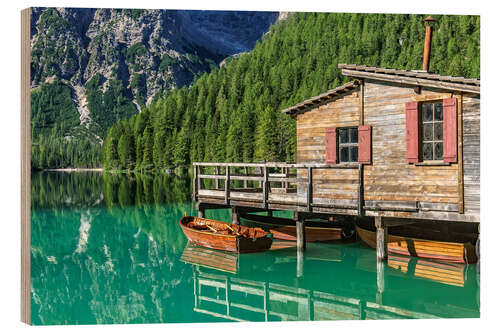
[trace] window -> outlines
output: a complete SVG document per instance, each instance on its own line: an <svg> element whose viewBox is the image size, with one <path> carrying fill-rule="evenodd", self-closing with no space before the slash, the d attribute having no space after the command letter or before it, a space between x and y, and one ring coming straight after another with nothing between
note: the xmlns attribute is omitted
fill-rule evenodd
<svg viewBox="0 0 500 333"><path fill-rule="evenodd" d="M431 162L436 161L447 163L456 163L458 156L457 125L457 97L452 97L441 101L413 102L407 102L405 106L406 118L406 157L407 163Z"/></svg>
<svg viewBox="0 0 500 333"><path fill-rule="evenodd" d="M434 102L432 103L423 103L422 105L421 120L423 137L422 138L422 156L424 161L429 160L431 161L436 160L443 160L443 106L442 102Z"/></svg>
<svg viewBox="0 0 500 333"><path fill-rule="evenodd" d="M325 145L326 147L325 160L327 164L346 163L351 162L363 164L371 164L371 134L372 130L371 125L362 125L358 127L347 127L341 128L331 127L325 129Z"/></svg>
<svg viewBox="0 0 500 333"><path fill-rule="evenodd" d="M341 163L346 162L358 162L358 127L351 127L349 128L339 128L339 159Z"/></svg>

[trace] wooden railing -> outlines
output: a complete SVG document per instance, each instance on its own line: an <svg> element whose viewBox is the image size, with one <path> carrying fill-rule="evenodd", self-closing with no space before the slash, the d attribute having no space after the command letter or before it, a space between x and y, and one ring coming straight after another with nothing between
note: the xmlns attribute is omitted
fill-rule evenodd
<svg viewBox="0 0 500 333"><path fill-rule="evenodd" d="M259 203L261 208L267 208L269 204L280 204L300 206L306 206L308 211L311 211L313 196L313 169L323 169L327 168L342 169L358 169L358 164L308 164L268 163L228 163L194 162L193 197L197 201L200 197L224 200L225 204L229 205L231 200L235 200ZM234 182L241 181L235 187ZM209 182L204 180L214 180Z"/></svg>

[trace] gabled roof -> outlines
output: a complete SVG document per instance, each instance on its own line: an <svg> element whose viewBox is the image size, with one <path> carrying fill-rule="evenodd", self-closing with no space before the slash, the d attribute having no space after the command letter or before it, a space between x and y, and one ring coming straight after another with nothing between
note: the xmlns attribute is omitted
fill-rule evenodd
<svg viewBox="0 0 500 333"><path fill-rule="evenodd" d="M431 87L449 90L476 93L480 94L480 80L471 78L447 76L421 71L414 71L385 68L351 64L339 64L338 67L342 74L353 78L378 80L418 86ZM299 112L305 112L310 110L319 104L323 104L335 98L351 92L360 86L359 80L355 80L319 95L281 111L287 114L293 115Z"/></svg>
<svg viewBox="0 0 500 333"><path fill-rule="evenodd" d="M412 85L439 88L455 91L459 91L476 93L480 93L480 80L471 78L446 76L430 73L423 71L417 71L401 70L385 68L373 67L351 64L339 64L338 67L343 75L349 76L355 78L370 79L408 84Z"/></svg>
<svg viewBox="0 0 500 333"><path fill-rule="evenodd" d="M281 111L284 113L292 115L300 111L304 111L309 110L313 107L324 103L337 97L341 96L358 88L359 86L359 81L355 80L347 83L343 85L319 95L306 100L294 106L293 106Z"/></svg>

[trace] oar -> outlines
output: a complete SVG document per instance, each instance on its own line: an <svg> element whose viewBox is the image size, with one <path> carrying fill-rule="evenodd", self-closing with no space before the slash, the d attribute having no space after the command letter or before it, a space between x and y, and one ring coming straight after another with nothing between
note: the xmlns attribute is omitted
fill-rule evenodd
<svg viewBox="0 0 500 333"><path fill-rule="evenodd" d="M207 227L216 233L218 233L218 231L214 228L212 227L208 224L206 224Z"/></svg>
<svg viewBox="0 0 500 333"><path fill-rule="evenodd" d="M240 236L240 234L232 228L232 227L227 224L226 225L227 229L228 228L232 231L238 236Z"/></svg>

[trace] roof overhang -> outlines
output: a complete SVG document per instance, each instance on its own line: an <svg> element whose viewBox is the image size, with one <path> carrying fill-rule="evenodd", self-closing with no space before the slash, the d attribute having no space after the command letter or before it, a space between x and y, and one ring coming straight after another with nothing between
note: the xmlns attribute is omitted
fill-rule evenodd
<svg viewBox="0 0 500 333"><path fill-rule="evenodd" d="M453 91L467 92L480 94L480 80L460 77L446 76L420 71L413 71L392 69L375 67L371 67L359 65L339 64L338 66L342 74L353 78L378 80L418 86L438 88Z"/></svg>
<svg viewBox="0 0 500 333"><path fill-rule="evenodd" d="M319 95L306 100L300 103L286 109L282 110L283 113L295 116L296 114L306 112L318 106L329 102L336 98L341 97L345 95L350 93L358 88L360 84L358 80L354 80L347 83L343 85Z"/></svg>

